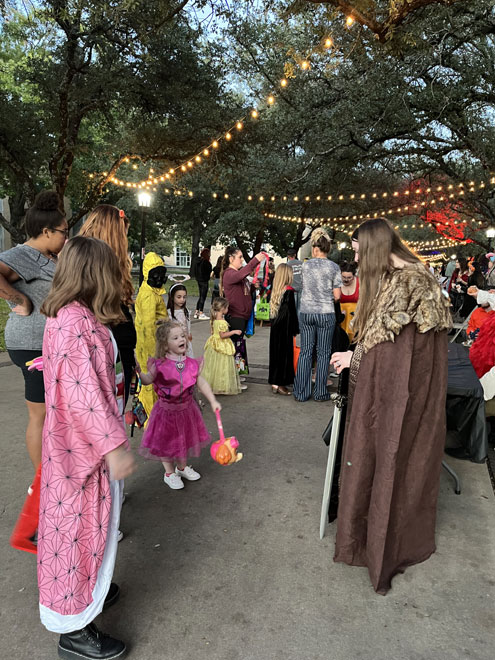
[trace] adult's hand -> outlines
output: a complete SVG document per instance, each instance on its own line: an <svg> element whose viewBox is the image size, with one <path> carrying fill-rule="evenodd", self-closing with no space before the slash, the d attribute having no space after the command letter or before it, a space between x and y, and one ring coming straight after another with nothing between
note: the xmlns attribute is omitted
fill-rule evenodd
<svg viewBox="0 0 495 660"><path fill-rule="evenodd" d="M109 468L111 480L118 480L123 479L131 475L136 468L135 460L131 452L127 450L122 446L120 446L108 453L105 457Z"/></svg>
<svg viewBox="0 0 495 660"><path fill-rule="evenodd" d="M337 352L332 355L330 362L335 368L339 375L345 368L349 368L351 361L353 353L352 351L348 351L344 352Z"/></svg>
<svg viewBox="0 0 495 660"><path fill-rule="evenodd" d="M29 316L33 309L33 305L31 300L26 296L22 294L19 294L9 301L12 303L17 303L12 309L13 312L20 316Z"/></svg>
<svg viewBox="0 0 495 660"><path fill-rule="evenodd" d="M468 294L476 298L478 294L479 289L475 286L470 286L467 291Z"/></svg>
<svg viewBox="0 0 495 660"><path fill-rule="evenodd" d="M261 262L265 257L265 254L261 252L257 254L256 253L255 257L257 260Z"/></svg>

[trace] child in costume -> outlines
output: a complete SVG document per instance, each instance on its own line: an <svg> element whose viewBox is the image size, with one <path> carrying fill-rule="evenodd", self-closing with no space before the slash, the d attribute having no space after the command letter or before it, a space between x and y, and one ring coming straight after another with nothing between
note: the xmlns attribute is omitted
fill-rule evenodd
<svg viewBox="0 0 495 660"><path fill-rule="evenodd" d="M196 383L214 410L222 410L208 383L199 375L200 365L198 361L186 356L187 346L187 337L180 323L173 321L159 322L156 333L156 357L148 360L148 373L142 373L139 364L137 368L144 385L153 384L158 399L152 410L146 430L143 436L140 452L145 457L161 461L165 469L164 481L171 489L180 489L184 487L183 478L189 481L196 481L202 476L187 463L187 457L192 456L199 456L201 448L210 443L211 439L205 425L198 405L193 396Z"/></svg>
<svg viewBox="0 0 495 660"><path fill-rule="evenodd" d="M192 343L191 324L190 313L186 306L187 300L187 289L182 283L175 283L169 290L167 305L168 314L170 319L179 322L185 332L188 342L187 350L186 353L187 357L194 358Z"/></svg>
<svg viewBox="0 0 495 660"><path fill-rule="evenodd" d="M230 338L235 335L242 335L242 330L229 330L229 326L224 317L228 312L229 303L224 297L217 297L212 303L210 312L211 334L205 345L204 354L204 364L202 372L202 376L210 385L215 394L233 395L241 393L241 385L238 370L235 363L235 347Z"/></svg>
<svg viewBox="0 0 495 660"><path fill-rule="evenodd" d="M135 326L137 335L136 356L141 365L146 365L149 358L153 356L155 351L156 322L160 320L166 320L168 316L163 296L165 292L164 286L167 271L162 258L154 252L150 252L145 256L143 264L143 280L136 299L135 308ZM139 398L149 418L157 398L152 386L143 386L140 393Z"/></svg>
<svg viewBox="0 0 495 660"><path fill-rule="evenodd" d="M71 239L62 250L50 292L40 309L47 317L43 343L43 362L47 413L43 433L40 503L37 550L41 621L49 631L60 633L58 652L60 658L89 658L93 660L120 657L127 648L122 641L102 634L92 622L104 607L114 603L119 595L119 587L111 581L116 557L123 479L133 471L134 460L129 452L126 434L116 399L116 376L117 346L109 327L122 321L121 302L121 271L117 257L107 244L95 238L77 236Z"/></svg>
<svg viewBox="0 0 495 660"><path fill-rule="evenodd" d="M294 357L293 352L294 338L299 332L298 318L295 300L295 293L292 287L293 275L293 270L288 264L282 263L277 267L273 282L273 290L270 302L270 313L271 325L269 351L269 376L268 380L271 385L273 394L290 395L291 393L288 387L293 385L295 376L294 369Z"/></svg>

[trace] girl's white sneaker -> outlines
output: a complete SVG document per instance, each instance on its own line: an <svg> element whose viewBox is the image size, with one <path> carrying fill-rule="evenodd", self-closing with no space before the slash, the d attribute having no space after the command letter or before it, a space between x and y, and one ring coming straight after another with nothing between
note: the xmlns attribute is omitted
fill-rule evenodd
<svg viewBox="0 0 495 660"><path fill-rule="evenodd" d="M190 466L185 466L183 470L181 470L176 466L176 474L180 477L184 478L189 481L195 481L200 479L201 475Z"/></svg>
<svg viewBox="0 0 495 660"><path fill-rule="evenodd" d="M174 472L169 475L164 474L164 483L168 485L172 489L184 489L184 484L182 480L180 475Z"/></svg>

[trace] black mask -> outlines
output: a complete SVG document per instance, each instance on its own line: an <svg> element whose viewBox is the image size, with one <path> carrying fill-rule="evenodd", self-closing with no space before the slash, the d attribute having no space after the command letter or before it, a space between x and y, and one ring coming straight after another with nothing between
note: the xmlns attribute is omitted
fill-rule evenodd
<svg viewBox="0 0 495 660"><path fill-rule="evenodd" d="M148 285L154 288L161 288L165 282L167 278L167 268L164 266L157 266L149 271L147 281Z"/></svg>

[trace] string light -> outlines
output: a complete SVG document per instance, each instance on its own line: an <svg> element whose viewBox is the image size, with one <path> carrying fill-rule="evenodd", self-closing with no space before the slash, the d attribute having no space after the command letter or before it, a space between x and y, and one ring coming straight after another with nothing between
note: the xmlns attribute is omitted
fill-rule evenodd
<svg viewBox="0 0 495 660"><path fill-rule="evenodd" d="M273 105L275 103L275 99L273 95L270 95L267 100L267 101L269 105Z"/></svg>
<svg viewBox="0 0 495 660"><path fill-rule="evenodd" d="M351 27L354 24L355 20L352 16L347 16L346 21L346 23L347 27Z"/></svg>

